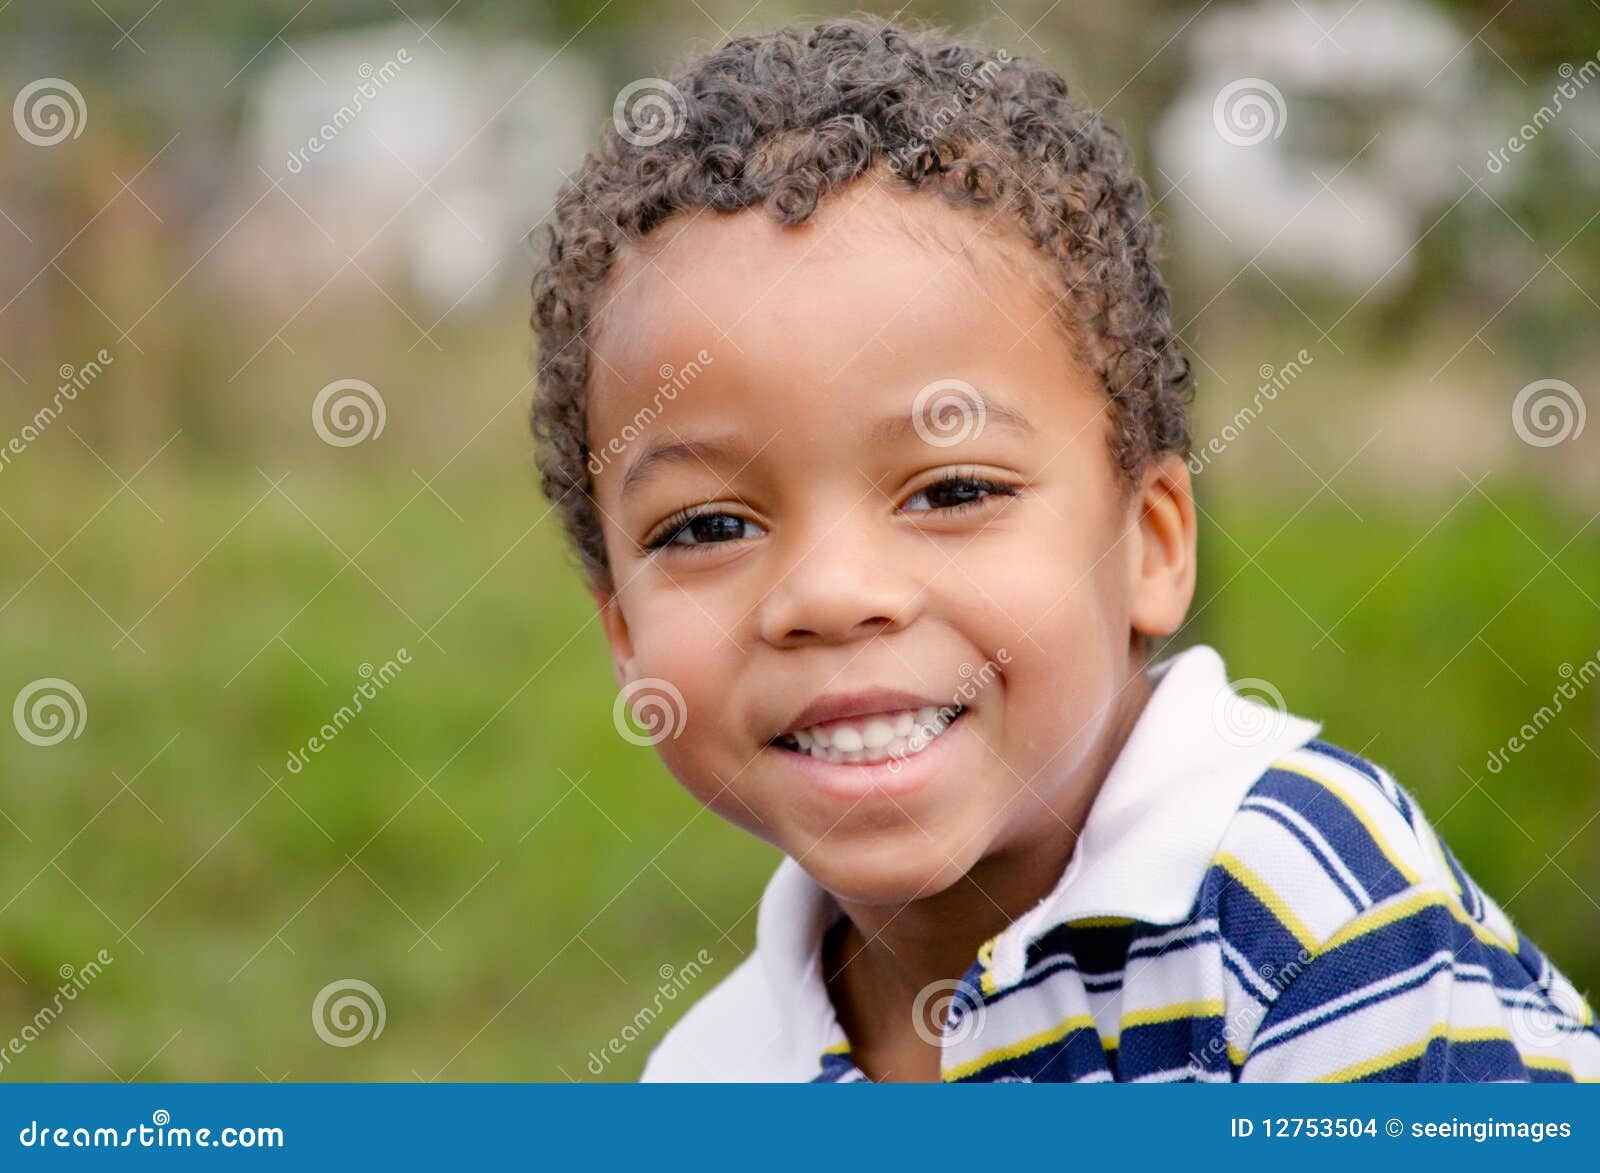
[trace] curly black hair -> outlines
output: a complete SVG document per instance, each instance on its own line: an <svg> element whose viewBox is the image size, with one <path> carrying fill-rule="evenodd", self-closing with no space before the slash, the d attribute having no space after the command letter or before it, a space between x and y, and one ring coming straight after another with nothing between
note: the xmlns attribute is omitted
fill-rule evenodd
<svg viewBox="0 0 1600 1173"><path fill-rule="evenodd" d="M939 29L909 30L863 15L735 38L690 61L653 96L655 121L636 126L618 114L603 141L563 187L547 220L548 254L533 280L532 324L540 345L532 424L543 486L593 582L610 583L592 484L584 414L590 331L604 283L623 244L639 241L678 212L702 207L729 212L757 205L784 226L805 222L822 198L872 170L897 183L1007 214L1062 280L1058 309L1064 328L1109 394L1111 453L1130 484L1157 453L1188 454L1189 363L1177 346L1168 291L1155 261L1159 240L1144 182L1131 170L1124 138L1070 96L1064 79L1042 64L968 44Z"/></svg>

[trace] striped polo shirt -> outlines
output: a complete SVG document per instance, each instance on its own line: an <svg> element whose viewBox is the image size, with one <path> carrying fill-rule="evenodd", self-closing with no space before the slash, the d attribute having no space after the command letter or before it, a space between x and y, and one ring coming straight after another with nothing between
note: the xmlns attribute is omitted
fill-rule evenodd
<svg viewBox="0 0 1600 1173"><path fill-rule="evenodd" d="M1318 739L1319 725L1255 701L1230 685L1220 656L1201 645L1151 668L1156 689L1096 798L1065 871L1051 894L980 948L969 971L931 994L942 1005L941 1074L946 1082L1480 1081L1600 1079L1600 1033L1583 998L1468 876L1403 789L1382 768ZM685 1014L652 1052L642 1078L648 1081L860 1081L822 976L821 937L843 913L830 895L786 856L761 897L755 951Z"/></svg>

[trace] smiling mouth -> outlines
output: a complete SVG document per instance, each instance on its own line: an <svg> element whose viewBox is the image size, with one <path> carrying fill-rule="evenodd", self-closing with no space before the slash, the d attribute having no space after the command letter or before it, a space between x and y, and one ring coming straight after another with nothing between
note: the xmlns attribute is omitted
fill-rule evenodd
<svg viewBox="0 0 1600 1173"><path fill-rule="evenodd" d="M787 733L772 740L771 745L821 761L848 764L873 764L911 757L927 748L966 712L965 706L943 708L927 707L880 713L866 717L832 721Z"/></svg>

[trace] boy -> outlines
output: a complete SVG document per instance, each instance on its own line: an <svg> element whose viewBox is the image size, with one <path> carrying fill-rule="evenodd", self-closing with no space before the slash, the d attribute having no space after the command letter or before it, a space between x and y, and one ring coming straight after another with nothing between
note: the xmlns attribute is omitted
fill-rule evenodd
<svg viewBox="0 0 1600 1173"><path fill-rule="evenodd" d="M1319 726L1234 694L1217 653L1201 646L1152 666L1149 643L1180 630L1195 587L1196 518L1186 469L1188 370L1176 344L1144 185L1130 173L1123 144L1043 66L864 17L736 39L699 59L657 95L647 124L624 122L577 172L553 211L549 260L535 279L533 320L541 348L535 417L544 486L581 556L627 699L668 706L656 745L671 772L702 804L786 853L759 906L756 951L673 1028L647 1061L649 1080L1528 1080L1600 1076L1600 1039L1584 1001L1468 879L1397 784L1379 768L1315 739Z"/></svg>

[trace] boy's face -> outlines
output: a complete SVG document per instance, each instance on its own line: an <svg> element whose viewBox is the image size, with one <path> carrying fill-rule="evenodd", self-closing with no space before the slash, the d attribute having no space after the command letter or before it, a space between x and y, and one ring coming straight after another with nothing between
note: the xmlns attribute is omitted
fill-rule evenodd
<svg viewBox="0 0 1600 1173"><path fill-rule="evenodd" d="M594 341L587 411L589 449L604 460L594 480L614 589L596 592L622 680L662 679L683 696L683 726L656 747L679 781L712 810L789 853L837 896L864 903L900 903L944 889L983 859L1065 833L1107 767L1106 742L1141 705L1135 635L1175 630L1193 592L1193 515L1182 461L1166 460L1130 495L1110 460L1106 394L1065 342L1043 282L1027 282L1028 246L981 211L859 182L794 229L776 225L759 211L683 215L619 258ZM664 370L702 365L663 394Z"/></svg>

